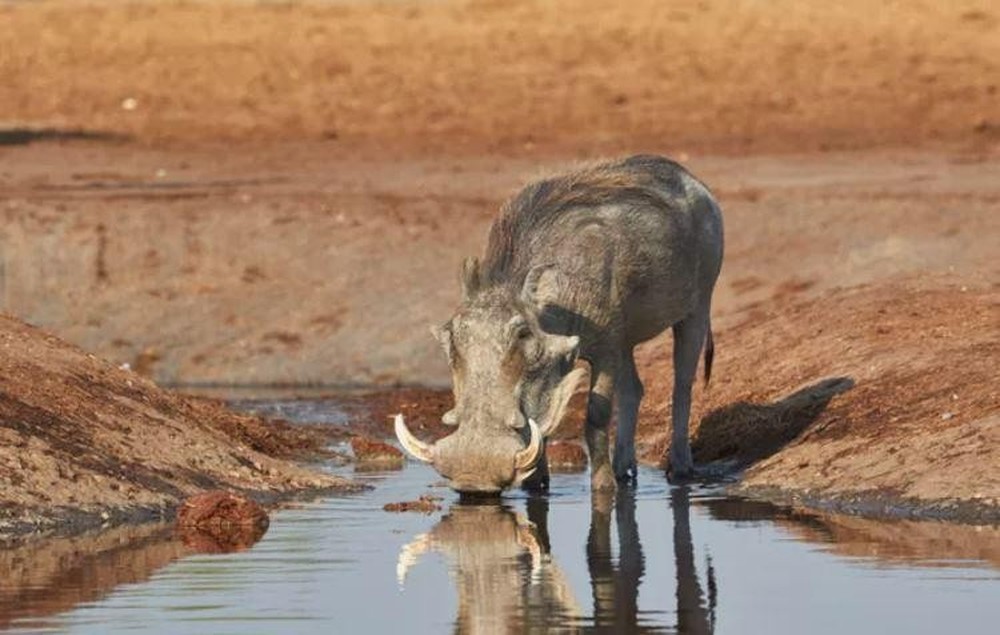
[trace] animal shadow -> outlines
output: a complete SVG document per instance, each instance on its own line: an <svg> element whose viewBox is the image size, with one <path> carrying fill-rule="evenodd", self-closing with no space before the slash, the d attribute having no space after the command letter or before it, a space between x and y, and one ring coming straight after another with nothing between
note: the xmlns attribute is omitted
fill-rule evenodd
<svg viewBox="0 0 1000 635"><path fill-rule="evenodd" d="M724 465L727 471L742 469L774 454L798 436L819 417L833 397L853 388L855 383L851 377L835 377L821 380L770 404L757 404L741 401L711 411L703 419L692 440L692 450L695 461L700 465Z"/></svg>

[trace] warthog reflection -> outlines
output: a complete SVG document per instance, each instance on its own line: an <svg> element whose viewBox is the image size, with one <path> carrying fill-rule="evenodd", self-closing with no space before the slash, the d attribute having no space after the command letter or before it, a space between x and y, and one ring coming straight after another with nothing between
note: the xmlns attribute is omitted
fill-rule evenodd
<svg viewBox="0 0 1000 635"><path fill-rule="evenodd" d="M551 556L547 529L548 499L539 496L527 502L527 517L502 505L457 503L431 531L416 537L400 553L397 572L400 583L404 583L408 572L422 554L433 551L446 555L458 590L458 614L454 623L457 633L545 632L549 631L636 633L675 631L661 626L640 623L638 592L646 568L636 520L634 491L623 489L616 493L592 492L591 521L585 550L592 592L592 613L587 615L576 600L565 575ZM707 566L707 599L698 576L691 537L688 489L675 487L670 496L674 521L674 551L677 585L676 600L677 632L697 635L714 631L715 583L713 567ZM617 529L617 560L612 549L612 511Z"/></svg>
<svg viewBox="0 0 1000 635"><path fill-rule="evenodd" d="M494 504L458 504L428 533L419 536L401 550L397 570L399 581L404 582L409 569L424 552L436 551L446 554L450 561L458 592L459 603L456 630L465 633L494 633L541 630L573 622L581 613L568 584L559 568L549 560L547 541L532 521L508 508Z"/></svg>

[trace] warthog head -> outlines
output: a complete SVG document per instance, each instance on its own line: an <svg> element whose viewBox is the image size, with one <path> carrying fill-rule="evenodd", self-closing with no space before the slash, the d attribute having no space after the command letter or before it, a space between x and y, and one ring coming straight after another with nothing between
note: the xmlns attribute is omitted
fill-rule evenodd
<svg viewBox="0 0 1000 635"><path fill-rule="evenodd" d="M421 441L410 433L400 415L396 419L395 431L403 447L416 458L431 463L440 474L449 479L452 488L463 493L494 494L518 484L533 473L544 454L544 440L558 426L571 396L587 371L574 368L579 338L546 333L539 327L539 283L545 268L531 271L519 293L503 285L485 286L479 283L478 264L473 260L465 265L464 280L465 301L448 323L431 329L446 352L452 371L455 408L444 415L444 423L458 426L456 431L432 445Z"/></svg>

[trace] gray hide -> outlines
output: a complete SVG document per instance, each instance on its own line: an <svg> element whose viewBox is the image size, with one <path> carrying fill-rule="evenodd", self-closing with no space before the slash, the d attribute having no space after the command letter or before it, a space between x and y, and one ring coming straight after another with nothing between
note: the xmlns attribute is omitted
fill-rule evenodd
<svg viewBox="0 0 1000 635"><path fill-rule="evenodd" d="M632 357L635 346L672 327L674 339L673 435L668 459L673 477L689 477L694 469L688 438L691 391L701 351L705 345L705 378L709 378L712 356L710 309L713 288L721 267L723 248L722 213L707 188L678 164L658 156L634 156L533 183L507 202L492 226L484 258L467 260L462 273L463 301L451 319L434 331L449 358L453 375L455 406L443 419L458 429L434 445L418 441L397 418L397 433L407 451L431 463L459 492L494 493L532 477L527 484L547 485L543 438L554 431L585 369L573 367L577 357L590 363L590 384L585 431L594 489L612 489L617 481L634 478L636 463L634 441L637 414L644 391ZM609 456L608 428L614 401L619 414L613 463Z"/></svg>

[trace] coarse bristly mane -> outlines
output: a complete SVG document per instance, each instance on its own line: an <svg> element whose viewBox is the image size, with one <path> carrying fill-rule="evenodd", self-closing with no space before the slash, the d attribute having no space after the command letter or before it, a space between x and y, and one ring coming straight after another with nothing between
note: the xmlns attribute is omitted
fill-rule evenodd
<svg viewBox="0 0 1000 635"><path fill-rule="evenodd" d="M663 157L648 155L640 155L623 159L590 165L567 174L531 183L504 204L498 217L491 226L485 256L480 270L481 279L488 284L496 284L522 277L526 272L520 271L518 247L526 243L525 238L542 230L570 209L614 204L669 204L672 199L685 196L684 184L680 177L684 170L678 164Z"/></svg>

